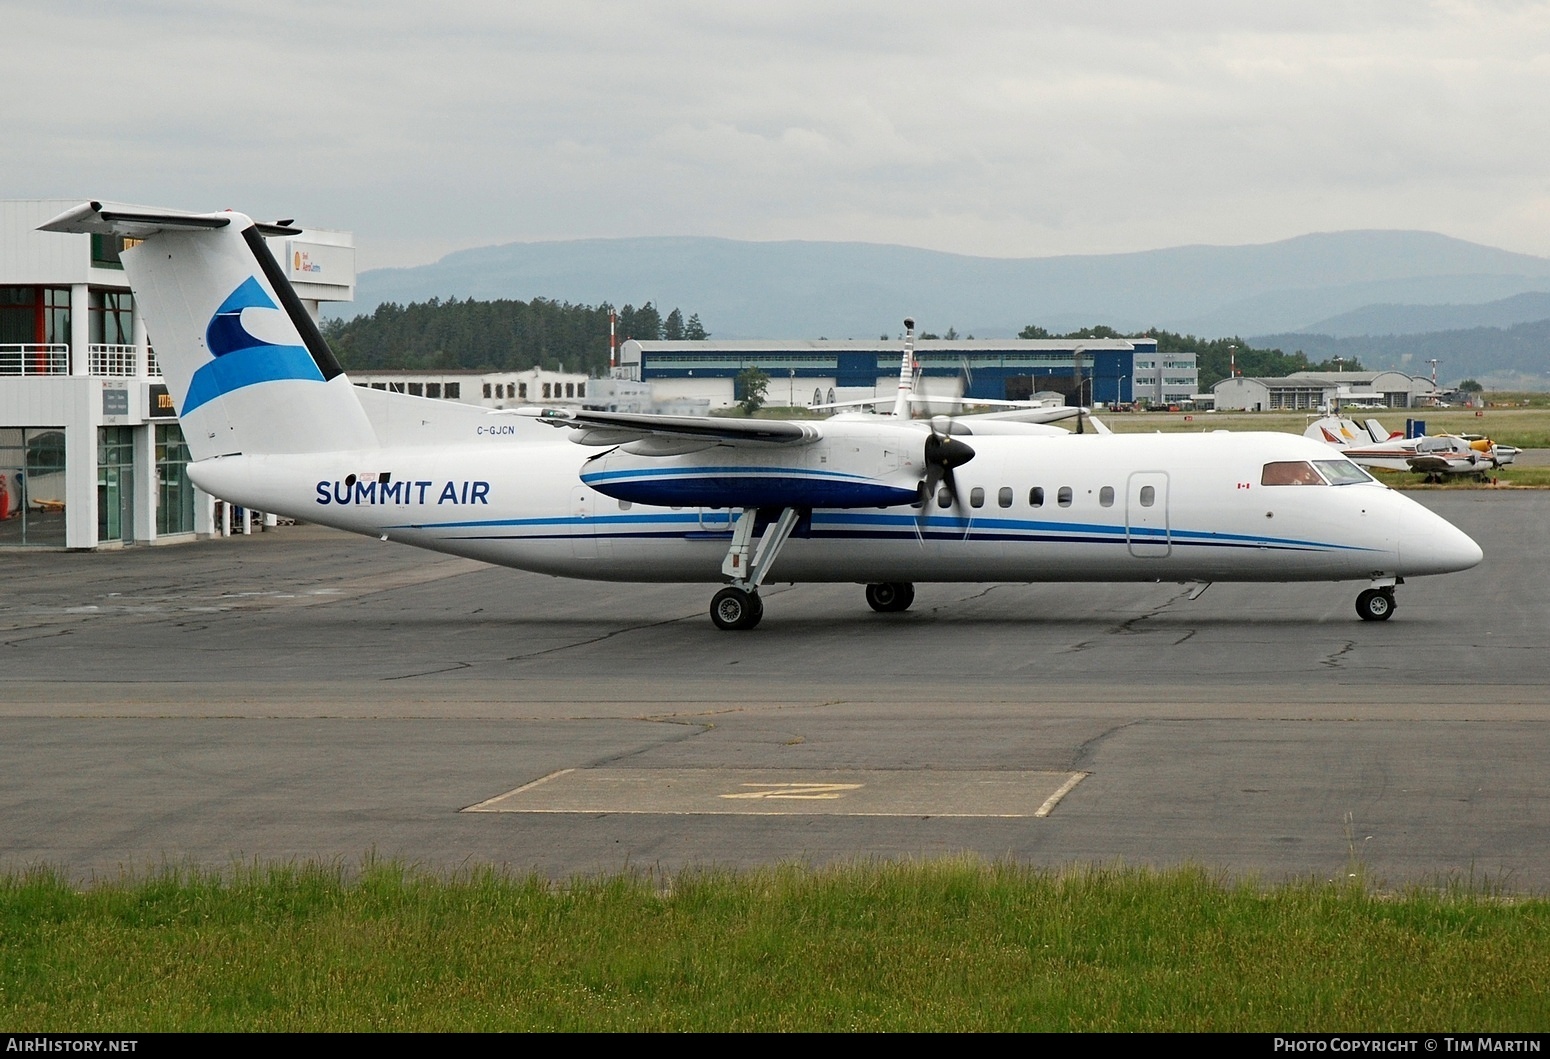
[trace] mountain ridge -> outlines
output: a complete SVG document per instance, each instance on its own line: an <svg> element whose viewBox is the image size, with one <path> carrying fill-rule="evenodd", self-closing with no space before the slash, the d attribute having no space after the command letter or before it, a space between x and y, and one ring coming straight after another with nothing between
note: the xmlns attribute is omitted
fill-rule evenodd
<svg viewBox="0 0 1550 1059"><path fill-rule="evenodd" d="M1381 325L1398 333L1463 330L1482 324L1517 326L1522 315L1550 302L1550 260L1422 231L1369 229L1301 235L1269 243L1222 247L1196 244L1117 254L990 258L888 244L795 240L754 242L716 237L668 236L510 243L458 250L429 265L362 272L354 305L330 307L330 316L370 312L377 304L445 298L545 298L582 304L654 304L664 313L675 306L698 315L715 338L867 338L896 333L907 314L931 331L1009 338L1029 323L1060 331L1101 323L1132 332L1155 326L1203 337L1329 333L1334 338L1351 338L1354 327Z"/></svg>

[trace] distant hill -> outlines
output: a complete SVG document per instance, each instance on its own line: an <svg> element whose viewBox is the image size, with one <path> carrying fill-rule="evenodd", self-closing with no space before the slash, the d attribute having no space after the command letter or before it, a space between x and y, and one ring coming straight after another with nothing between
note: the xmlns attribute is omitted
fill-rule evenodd
<svg viewBox="0 0 1550 1059"><path fill-rule="evenodd" d="M1550 319L1550 292L1531 292L1479 304L1441 304L1435 305L1377 304L1317 322L1298 330L1337 337L1414 334L1482 328L1509 328L1519 324Z"/></svg>
<svg viewBox="0 0 1550 1059"><path fill-rule="evenodd" d="M1276 346L1288 352L1302 351L1314 362L1339 356L1359 358L1366 369L1392 368L1419 375L1431 374L1430 358L1439 359L1438 380L1447 384L1472 377L1490 389L1550 390L1550 318L1502 328L1481 327L1421 334L1344 337L1323 334L1285 333L1257 336L1249 340L1257 346Z"/></svg>
<svg viewBox="0 0 1550 1059"><path fill-rule="evenodd" d="M863 338L898 333L903 316L912 315L928 330L1008 338L1030 322L1058 331L1102 322L1127 331L1153 326L1210 336L1293 331L1377 304L1477 304L1550 289L1550 259L1512 253L1427 232L1352 231L1309 235L1263 245L1228 247L1191 246L1127 254L1006 259L961 256L905 247L857 243L751 242L705 238L649 238L508 244L462 251L422 267L364 271L354 305L334 307L330 315L356 315L387 301L405 303L437 297L530 299L540 297L582 304L693 305L715 338Z"/></svg>

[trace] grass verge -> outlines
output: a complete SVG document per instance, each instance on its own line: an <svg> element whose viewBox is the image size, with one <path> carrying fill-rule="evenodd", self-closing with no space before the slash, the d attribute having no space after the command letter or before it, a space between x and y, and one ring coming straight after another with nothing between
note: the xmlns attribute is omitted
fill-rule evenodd
<svg viewBox="0 0 1550 1059"><path fill-rule="evenodd" d="M0 1024L28 1032L443 1030L1134 1030L1337 1031L1542 1030L1550 1019L1550 901L1509 899L1465 887L1377 896L1356 882L1263 887L1225 882L1203 871L1092 869L1058 873L965 860L898 865L622 876L562 884L480 870L444 880L377 863L355 873L317 866L254 868L216 875L193 872L74 888L49 871L0 879Z"/></svg>

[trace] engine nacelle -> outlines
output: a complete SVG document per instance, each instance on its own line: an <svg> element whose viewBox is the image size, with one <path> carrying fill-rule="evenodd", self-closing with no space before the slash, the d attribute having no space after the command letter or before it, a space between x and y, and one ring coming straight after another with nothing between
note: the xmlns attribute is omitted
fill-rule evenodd
<svg viewBox="0 0 1550 1059"><path fill-rule="evenodd" d="M655 506L745 508L776 507L819 508L886 507L914 503L922 474L924 435L914 430L879 432L874 428L868 431L825 430L824 437L813 443L758 447L743 445L713 445L694 452L668 455L648 455L619 448L586 463L581 480L607 497Z"/></svg>

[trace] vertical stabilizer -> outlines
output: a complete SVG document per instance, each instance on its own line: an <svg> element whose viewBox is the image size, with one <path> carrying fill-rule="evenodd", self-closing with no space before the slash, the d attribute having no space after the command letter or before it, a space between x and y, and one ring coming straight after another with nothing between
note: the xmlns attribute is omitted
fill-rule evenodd
<svg viewBox="0 0 1550 1059"><path fill-rule="evenodd" d="M1381 444L1396 436L1382 427L1380 423L1374 418L1370 418L1364 421L1365 428L1374 443Z"/></svg>
<svg viewBox="0 0 1550 1059"><path fill-rule="evenodd" d="M908 318L904 321L905 330L896 400L892 415L897 418L908 419L913 415L914 378L915 370L914 345L914 319Z"/></svg>
<svg viewBox="0 0 1550 1059"><path fill-rule="evenodd" d="M296 453L370 448L376 446L376 436L346 376L265 243L264 236L297 230L260 225L239 213L185 214L92 202L72 210L43 225L41 230L121 235L140 240L120 257L195 460L231 454Z"/></svg>

